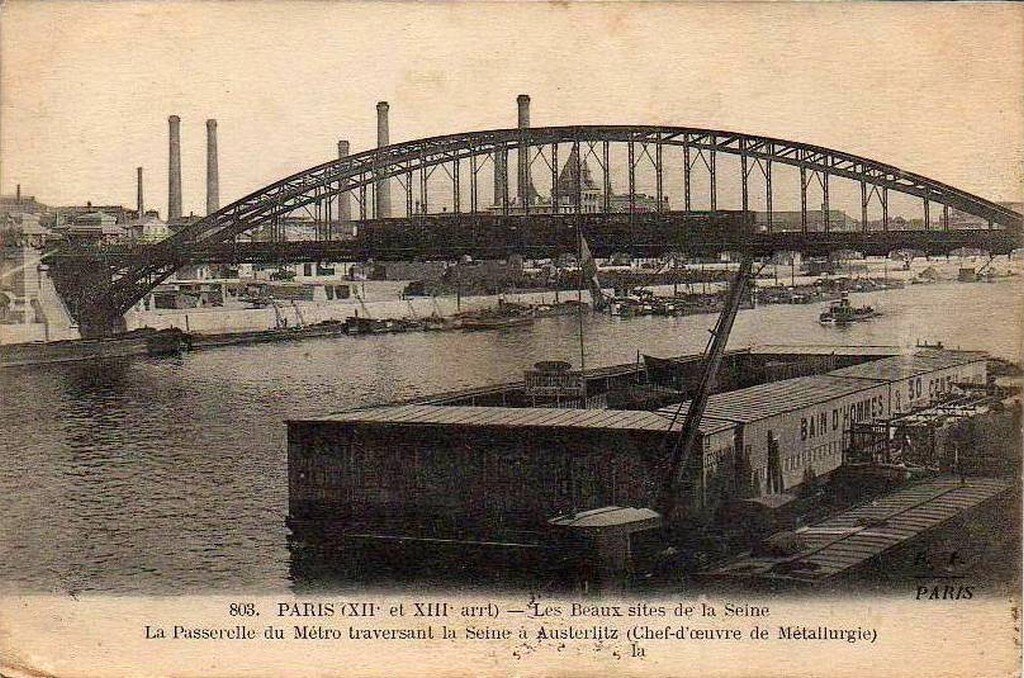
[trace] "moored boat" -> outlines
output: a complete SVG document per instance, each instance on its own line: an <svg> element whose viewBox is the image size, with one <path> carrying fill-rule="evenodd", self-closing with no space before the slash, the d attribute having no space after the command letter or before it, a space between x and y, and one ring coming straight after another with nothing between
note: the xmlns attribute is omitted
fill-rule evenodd
<svg viewBox="0 0 1024 678"><path fill-rule="evenodd" d="M831 303L828 310L820 314L819 318L819 322L823 324L844 324L866 320L880 314L870 305L855 307L850 303L847 293L844 292L839 300Z"/></svg>
<svg viewBox="0 0 1024 678"><path fill-rule="evenodd" d="M528 316L511 316L509 317L489 317L467 318L463 319L460 326L462 330L472 331L502 329L532 324L535 318Z"/></svg>

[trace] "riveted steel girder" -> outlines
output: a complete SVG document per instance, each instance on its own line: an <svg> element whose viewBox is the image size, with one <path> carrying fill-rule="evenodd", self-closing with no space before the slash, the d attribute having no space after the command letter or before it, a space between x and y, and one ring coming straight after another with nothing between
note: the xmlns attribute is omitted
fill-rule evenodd
<svg viewBox="0 0 1024 678"><path fill-rule="evenodd" d="M680 127L648 126L569 126L503 129L445 135L395 144L336 159L291 175L250 194L188 226L117 270L113 284L104 288L105 304L113 303L117 308L127 309L175 269L193 258L193 253L233 240L236 236L322 199L325 186L335 194L350 192L361 196L365 206L365 191L379 181L419 172L427 175L437 166L498 155L506 157L509 151L555 146L560 143L607 143L652 144L659 149L674 145L713 157L720 152L765 162L786 164L823 176L843 177L874 187L881 192L896 191L943 205L944 223L949 207L984 220L996 228L1020 231L1022 215L991 201L912 172L853 154L797 142L727 131Z"/></svg>

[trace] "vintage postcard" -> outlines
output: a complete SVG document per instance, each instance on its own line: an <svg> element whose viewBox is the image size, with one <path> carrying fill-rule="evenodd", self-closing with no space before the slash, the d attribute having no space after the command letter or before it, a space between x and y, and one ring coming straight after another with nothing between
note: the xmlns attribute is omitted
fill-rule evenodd
<svg viewBox="0 0 1024 678"><path fill-rule="evenodd" d="M236 676L1009 676L1021 674L1021 394L1024 372L1024 7L1014 3L10 2L0 6L0 608L0 675L5 677Z"/></svg>

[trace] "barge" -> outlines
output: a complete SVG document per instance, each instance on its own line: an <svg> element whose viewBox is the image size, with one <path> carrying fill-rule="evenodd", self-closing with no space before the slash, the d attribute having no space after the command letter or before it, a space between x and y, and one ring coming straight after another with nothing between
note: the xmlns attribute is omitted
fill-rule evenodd
<svg viewBox="0 0 1024 678"><path fill-rule="evenodd" d="M815 514L814 495L833 482L840 488L855 485L837 479L850 468L851 435L856 427L903 417L989 388L984 353L931 348L776 346L729 351L700 423L695 455L684 465L676 499L683 512L670 543L653 526L652 517L595 528L593 521L575 521L573 516L607 514L619 518L656 507L670 449L681 428L700 373L700 356L654 359L586 373L560 371L561 399L548 391L531 393L532 384L554 382L532 378L506 385L445 394L288 422L289 524L297 547L353 555L346 544L357 536L363 553L369 540L386 547L389 543L444 544L444 549L478 557L500 545L502 567L522 555L525 569L535 568L539 552L553 562L566 562L568 552L632 553L636 561L625 567L635 573L643 569L638 563L671 545L681 554L688 570L726 557L740 545L768 536L729 521L737 506L755 503L777 517L804 501L803 514ZM657 387L674 402L644 409L623 409L621 393L640 386ZM790 379L780 364L802 373Z"/></svg>
<svg viewBox="0 0 1024 678"><path fill-rule="evenodd" d="M1012 481L996 478L973 478L939 477L918 482L840 513L825 520L786 533L786 540L776 538L757 550L743 555L703 575L708 582L738 584L752 588L780 589L833 586L858 578L870 580L908 574L916 581L918 599L932 599L932 588L966 583L977 590L981 581L965 576L986 558L991 559L991 541L1006 537L999 534L1005 516L1012 515L1020 500ZM940 537L956 542L956 552L931 553L925 544Z"/></svg>
<svg viewBox="0 0 1024 678"><path fill-rule="evenodd" d="M186 344L188 335L177 329L158 330L145 328L114 337L99 339L80 339L12 344L0 344L0 369L46 364L54 364L90 360L120 358L132 356L165 356L179 353Z"/></svg>
<svg viewBox="0 0 1024 678"><path fill-rule="evenodd" d="M346 334L346 324L339 321L324 321L316 324L300 326L238 332L207 334L193 332L186 335L184 348L191 350L198 350L208 348L286 341L294 341L304 339L340 336Z"/></svg>

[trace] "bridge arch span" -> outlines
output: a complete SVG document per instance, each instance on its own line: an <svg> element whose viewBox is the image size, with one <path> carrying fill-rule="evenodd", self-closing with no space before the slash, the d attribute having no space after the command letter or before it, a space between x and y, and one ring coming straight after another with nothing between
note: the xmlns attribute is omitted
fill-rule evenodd
<svg viewBox="0 0 1024 678"><path fill-rule="evenodd" d="M723 153L741 158L783 164L823 175L846 178L865 185L921 198L979 218L997 227L1020 228L1021 215L1006 207L944 183L878 161L827 148L786 140L727 131L684 127L649 126L566 126L519 129L503 129L438 136L395 144L354 154L304 170L257 190L176 234L176 242L222 241L245 232L275 217L282 216L340 192L358 192L382 181L419 173L445 164L564 144L618 143L678 147L704 153Z"/></svg>
<svg viewBox="0 0 1024 678"><path fill-rule="evenodd" d="M484 214L476 186L478 169L487 163L502 168L503 197L499 204L508 212L508 157L513 154L538 155L548 148L553 186L556 180L558 148L570 147L577 157L599 157L595 149L600 148L606 189L610 187L609 145L626 144L629 150L629 194L631 202L636 190L633 179L634 157L637 148L654 162L658 180L657 204L661 204L662 149L681 147L685 156L686 204L689 208L690 153L702 158L711 174L711 207L715 211L715 156L725 154L740 158L743 209L747 209L747 179L756 166L766 179L768 222L767 235L771 236L771 171L774 164L796 167L800 172L802 215L806 230L806 207L807 174L819 178L824 193L823 213L827 211L829 177L842 177L861 185L862 229L867 230L867 204L876 197L886 209L889 190L924 200L927 230L932 230L927 218L929 205L941 205L945 216L950 208L982 220L988 228L1019 239L1023 217L1007 207L949 185L888 164L833 149L787 140L721 130L665 126L612 126L592 125L503 129L451 134L403 142L350 155L303 170L262 188L189 225L170 238L111 268L110 284L94 287L81 307L84 314L119 317L162 280L203 251L314 204L328 202L346 193L360 205L360 218L373 218L370 194L377 183L398 178L406 189L407 213L412 214L413 177L420 176L421 190L426 203L426 177L441 165L455 168L447 172L454 185L454 215ZM461 163L470 163L471 203L468 210L462 210L458 200ZM917 242L929 235L917 232ZM826 235L829 227L827 219L823 221Z"/></svg>

